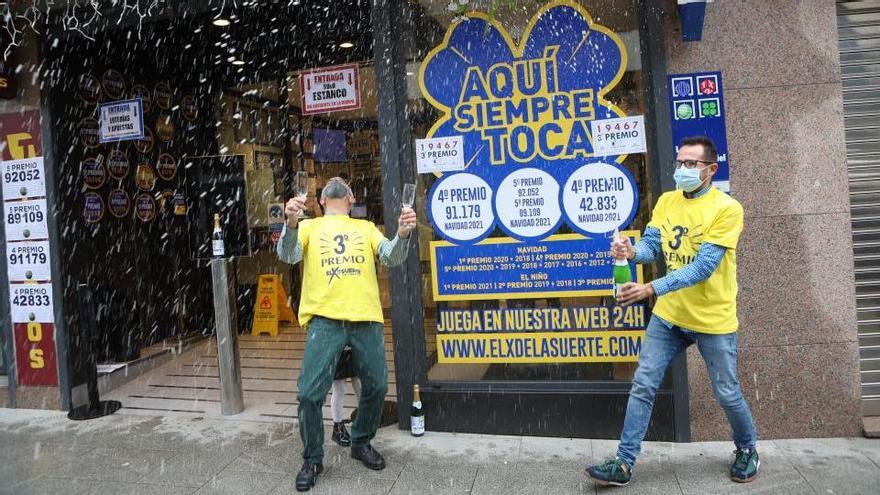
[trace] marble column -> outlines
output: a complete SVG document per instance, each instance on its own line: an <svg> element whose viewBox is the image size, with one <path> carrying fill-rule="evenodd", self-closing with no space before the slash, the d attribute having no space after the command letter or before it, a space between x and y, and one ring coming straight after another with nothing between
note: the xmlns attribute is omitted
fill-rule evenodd
<svg viewBox="0 0 880 495"><path fill-rule="evenodd" d="M745 208L745 228L737 251L739 290L739 375L762 438L813 437L861 435L861 421L858 352L853 261L835 3L829 0L726 0L708 5L702 42L682 43L677 14L668 15L666 44L669 73L722 70L724 82L732 193ZM713 398L705 366L695 348L688 355L690 408L694 440L721 440L729 438L729 428L722 411ZM667 12L675 12L673 1L667 0Z"/></svg>

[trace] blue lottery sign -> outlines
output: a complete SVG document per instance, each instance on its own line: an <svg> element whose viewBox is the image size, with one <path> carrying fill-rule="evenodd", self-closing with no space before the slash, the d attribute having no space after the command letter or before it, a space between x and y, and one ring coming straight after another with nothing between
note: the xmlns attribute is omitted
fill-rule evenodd
<svg viewBox="0 0 880 495"><path fill-rule="evenodd" d="M436 268L433 291L435 300L514 299L537 297L611 296L613 292L613 273L614 261L609 252L609 239L604 237L585 238L576 234L553 235L535 245L527 245L508 238L492 238L464 249L451 243L437 242L431 244L431 260ZM632 280L642 281L642 267L631 263ZM623 232L635 242L638 238L638 232Z"/></svg>
<svg viewBox="0 0 880 495"><path fill-rule="evenodd" d="M514 239L533 243L554 234L564 222L583 235L604 234L626 226L636 212L638 194L633 179L620 165L625 155L595 157L590 122L627 116L604 96L619 83L627 67L627 51L619 35L594 21L587 10L574 1L559 0L540 9L530 21L517 42L501 24L483 13L472 13L452 23L441 44L428 53L420 69L419 82L423 97L442 114L425 137L462 137L464 170L443 175L430 193L429 219L440 236L455 244L474 244L488 237L497 228ZM577 185L570 184L575 174Z"/></svg>
<svg viewBox="0 0 880 495"><path fill-rule="evenodd" d="M719 155L718 160L719 168L712 183L722 191L730 192L730 185L726 126L724 114L725 110L723 94L723 85L721 72L703 72L690 74L676 74L668 76L672 137L676 152L680 143L684 138L697 135L707 136L715 142Z"/></svg>

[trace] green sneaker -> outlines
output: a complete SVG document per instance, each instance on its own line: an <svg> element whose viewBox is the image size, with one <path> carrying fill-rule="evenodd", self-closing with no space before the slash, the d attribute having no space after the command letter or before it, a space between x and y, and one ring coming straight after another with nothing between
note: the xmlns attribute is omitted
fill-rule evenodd
<svg viewBox="0 0 880 495"><path fill-rule="evenodd" d="M628 484L632 477L631 468L624 462L617 458L606 460L602 465L590 466L585 470L585 475L599 485L604 486L624 486Z"/></svg>
<svg viewBox="0 0 880 495"><path fill-rule="evenodd" d="M730 472L731 480L741 483L747 483L752 481L757 477L760 466L760 461L756 449L737 449L735 452L735 459L731 467Z"/></svg>

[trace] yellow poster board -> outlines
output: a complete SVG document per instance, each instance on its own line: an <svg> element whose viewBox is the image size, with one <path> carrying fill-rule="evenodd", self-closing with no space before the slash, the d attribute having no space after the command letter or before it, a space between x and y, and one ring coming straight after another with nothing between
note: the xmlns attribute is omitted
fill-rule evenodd
<svg viewBox="0 0 880 495"><path fill-rule="evenodd" d="M252 335L256 336L266 333L273 337L278 335L279 322L294 322L294 316L286 292L282 286L279 275L265 274L259 276L257 295L254 308L254 315L252 327Z"/></svg>

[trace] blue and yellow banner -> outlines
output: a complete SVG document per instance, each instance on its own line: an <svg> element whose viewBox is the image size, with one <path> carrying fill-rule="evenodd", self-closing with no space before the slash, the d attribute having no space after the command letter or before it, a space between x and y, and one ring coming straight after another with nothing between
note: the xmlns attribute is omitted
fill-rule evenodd
<svg viewBox="0 0 880 495"><path fill-rule="evenodd" d="M451 301L612 296L614 262L609 253L612 232L627 229L638 211L639 196L634 177L622 164L626 155L596 156L590 123L629 126L607 120L628 116L607 96L623 78L627 67L627 51L619 35L595 21L585 8L574 0L555 0L539 8L516 41L495 18L482 13L470 13L453 21L441 43L426 55L417 76L422 94L440 115L425 138L446 138L460 144L464 168L439 175L428 194L428 218L441 240L430 243L434 301ZM644 338L645 307L583 307L439 311L437 332L438 358L440 363L636 362ZM642 268L631 265L632 280L642 282ZM636 242L639 232L624 232ZM566 225L574 233L557 234Z"/></svg>
<svg viewBox="0 0 880 495"><path fill-rule="evenodd" d="M475 245L463 247L444 241L431 242L431 253L433 292L435 301L503 299L521 299L539 297L567 297L610 296L613 292L613 273L614 261L609 251L610 239L601 237L587 238L578 234L559 234L538 242L526 244L509 238L489 238ZM641 265L631 264L632 280L640 282L644 279ZM640 237L638 231L624 231L621 235L629 235L634 245Z"/></svg>
<svg viewBox="0 0 880 495"><path fill-rule="evenodd" d="M645 335L645 331L606 331L602 332L558 332L450 335L438 335L438 363L546 363L637 362Z"/></svg>
<svg viewBox="0 0 880 495"><path fill-rule="evenodd" d="M619 330L644 330L646 326L646 309L644 305L619 306L587 306L532 308L462 309L440 310L437 317L437 334L464 333L551 332L612 329Z"/></svg>
<svg viewBox="0 0 880 495"><path fill-rule="evenodd" d="M503 363L622 362L637 361L645 333L647 315L645 305L626 306L588 306L545 308L508 308L451 310L439 311L437 319L437 337L438 361L442 363Z"/></svg>
<svg viewBox="0 0 880 495"><path fill-rule="evenodd" d="M445 180L458 181L451 192L499 191L510 174L523 167L535 172L517 180L516 190L524 180L541 181L540 193L516 196L523 203L547 195L556 208L515 211L514 197L485 198L485 204L449 214L445 208L429 208L429 216L438 234L454 243L474 243L488 236L496 226L512 237L522 240L536 240L552 234L564 219L577 232L588 233L573 210L560 211L559 204L573 174L594 158L590 121L626 116L622 110L604 97L623 77L627 63L627 52L619 35L594 21L587 10L574 1L560 0L544 5L528 23L518 45L503 26L483 13L471 13L451 24L442 43L427 54L419 74L419 84L425 99L442 113L426 137L462 136L465 171L446 175L434 186L442 188ZM621 229L630 222L638 207L633 179L626 170L614 164L623 160L624 156L609 156L596 161L617 167L620 178L629 182L625 190L610 191L627 197L613 221ZM452 221L469 222L472 233L455 232L444 223ZM539 229L517 228L537 216ZM520 224L503 221L506 214L519 217ZM596 207L584 204L583 212L597 213ZM596 182L585 187L607 187ZM613 209L609 200L604 211ZM464 173L470 180L455 177ZM430 196L442 200L443 194Z"/></svg>

